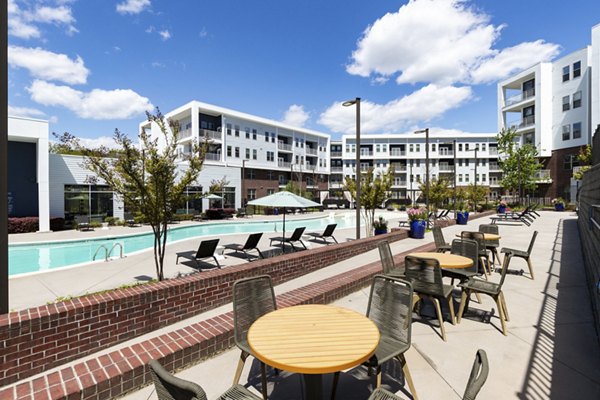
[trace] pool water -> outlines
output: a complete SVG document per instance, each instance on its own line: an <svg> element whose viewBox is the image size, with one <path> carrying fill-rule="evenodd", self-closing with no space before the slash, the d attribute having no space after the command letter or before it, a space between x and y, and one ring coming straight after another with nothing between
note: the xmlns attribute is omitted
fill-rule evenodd
<svg viewBox="0 0 600 400"><path fill-rule="evenodd" d="M105 249L97 250L103 245L109 252L112 247L111 257L118 257L120 251L118 243L122 246L124 256L140 251L152 249L154 240L152 233L118 236L112 236L83 240L26 244L9 244L9 276L46 271L91 262L97 251L96 260L105 260ZM171 227L167 236L168 244L178 241L205 236L213 236L229 234L282 231L283 226L282 221L262 221L258 222L220 223L204 223L191 226ZM323 230L329 223L337 223L337 229L355 226L354 217L349 215L334 217L327 217L299 220L286 221L286 235L290 234L297 227L305 226L307 232ZM222 240L220 244L226 244L228 240Z"/></svg>

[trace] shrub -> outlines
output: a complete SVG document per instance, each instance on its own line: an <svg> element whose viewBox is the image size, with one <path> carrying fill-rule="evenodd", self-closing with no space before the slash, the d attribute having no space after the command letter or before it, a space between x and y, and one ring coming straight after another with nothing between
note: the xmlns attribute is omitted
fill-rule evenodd
<svg viewBox="0 0 600 400"><path fill-rule="evenodd" d="M119 218L117 217L106 217L104 220L104 222L108 223L109 226L115 226L119 220Z"/></svg>
<svg viewBox="0 0 600 400"><path fill-rule="evenodd" d="M8 218L8 233L22 233L35 232L39 230L39 217L14 217L12 218Z"/></svg>
<svg viewBox="0 0 600 400"><path fill-rule="evenodd" d="M53 217L51 218L50 219L50 230L55 231L61 231L66 229L65 226L65 219L61 217Z"/></svg>
<svg viewBox="0 0 600 400"><path fill-rule="evenodd" d="M92 220L94 221L90 221L89 226L92 228L100 228L102 225L102 223L98 221Z"/></svg>

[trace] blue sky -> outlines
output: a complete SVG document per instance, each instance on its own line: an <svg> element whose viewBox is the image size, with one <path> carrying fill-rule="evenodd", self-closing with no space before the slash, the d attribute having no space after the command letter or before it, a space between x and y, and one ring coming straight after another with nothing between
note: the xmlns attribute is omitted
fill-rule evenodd
<svg viewBox="0 0 600 400"><path fill-rule="evenodd" d="M50 130L58 133L67 132L105 144L116 127L134 138L146 109L158 106L166 112L193 99L276 120L281 120L331 134L335 138L354 131L354 109L341 107L340 102L359 96L363 99L363 133L400 133L423 127L470 132L496 132L496 81L539 61L554 59L591 44L591 28L600 22L600 2L593 0L558 3L539 0L470 0L420 0L410 1L307 0L299 1L263 0L211 1L185 0L9 0L9 114L50 120Z"/></svg>

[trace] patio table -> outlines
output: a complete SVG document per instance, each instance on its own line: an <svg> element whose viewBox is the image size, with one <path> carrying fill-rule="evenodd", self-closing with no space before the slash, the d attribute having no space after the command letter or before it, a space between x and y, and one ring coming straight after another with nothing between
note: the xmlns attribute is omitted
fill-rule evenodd
<svg viewBox="0 0 600 400"><path fill-rule="evenodd" d="M261 317L253 323L248 332L248 341L254 356L266 364L279 369L304 375L306 400L323 399L322 386L322 374L341 371L363 363L373 355L379 343L380 336L377 326L365 316L354 311L339 307L324 305L301 305L276 310Z"/></svg>
<svg viewBox="0 0 600 400"><path fill-rule="evenodd" d="M489 241L500 240L501 238L501 236L497 234L489 233L484 233L484 239L485 241ZM455 235L460 238L461 236L461 234L459 233Z"/></svg>
<svg viewBox="0 0 600 400"><path fill-rule="evenodd" d="M409 253L408 256L422 258L430 258L438 260L441 268L453 269L466 268L471 267L473 263L472 259L462 256L454 254L445 253L429 252L416 252L412 253Z"/></svg>

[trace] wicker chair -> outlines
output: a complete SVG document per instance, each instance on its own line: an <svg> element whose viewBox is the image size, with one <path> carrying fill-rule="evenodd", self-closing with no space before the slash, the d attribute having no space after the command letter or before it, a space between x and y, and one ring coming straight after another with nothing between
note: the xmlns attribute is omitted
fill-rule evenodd
<svg viewBox="0 0 600 400"><path fill-rule="evenodd" d="M501 272L501 278L498 283L490 282L475 278L468 279L470 280L459 285L463 290L457 320L458 324L461 321L465 308L468 308L469 298L472 293L477 293L486 294L492 297L496 303L499 313L502 328L502 332L506 337L507 333L505 322L509 322L509 317L502 289L509 263L513 253L507 253L504 260Z"/></svg>
<svg viewBox="0 0 600 400"><path fill-rule="evenodd" d="M528 265L529 270L532 281L534 277L533 267L531 263L530 257L538 232L534 231L533 235L531 240L527 251L518 250L510 248L502 248L500 253L511 253L513 257L516 257L525 259Z"/></svg>
<svg viewBox="0 0 600 400"><path fill-rule="evenodd" d="M388 240L384 241L378 244L379 253L383 269L383 274L387 276L404 278L405 272L403 267L399 267L395 264Z"/></svg>
<svg viewBox="0 0 600 400"><path fill-rule="evenodd" d="M234 339L237 346L241 351L240 359L238 365L234 378L233 383L238 384L247 357L252 354L247 339L247 334L251 325L261 316L277 309L275 296L270 276L265 275L237 280L233 286ZM265 400L267 399L266 368L265 364L261 362L262 393Z"/></svg>
<svg viewBox="0 0 600 400"><path fill-rule="evenodd" d="M498 239L494 240L485 240L486 245L486 249L490 251L492 256L492 265L496 265L496 260L498 261L498 265L501 265L501 260L498 251L500 244ZM499 235L499 229L498 225L492 224L481 224L479 227L479 232Z"/></svg>
<svg viewBox="0 0 600 400"><path fill-rule="evenodd" d="M474 240L464 239L465 240L457 239L452 241L451 250L451 254L458 255L469 258L473 261L473 266L467 268L453 269L446 269L442 268L442 276L452 278L452 284L456 278L461 282L463 282L474 276L481 275L485 276L484 272L480 270L478 265L479 257L478 243Z"/></svg>
<svg viewBox="0 0 600 400"><path fill-rule="evenodd" d="M489 372L489 365L486 352L480 348L476 354L476 355L464 394L462 398L464 400L475 400L478 393L487 379ZM377 388L372 393L368 400L402 400L402 398L382 388Z"/></svg>
<svg viewBox="0 0 600 400"><path fill-rule="evenodd" d="M149 364L152 378L154 383L158 399L161 400L207 400L206 394L200 386L194 383L176 377L163 368L161 364L155 360L151 360ZM254 400L259 400L261 399L249 391L244 387L240 385L234 385L223 394L219 399Z"/></svg>
<svg viewBox="0 0 600 400"><path fill-rule="evenodd" d="M491 274L490 258L488 252L486 248L486 241L483 233L479 232L469 231L462 231L461 234L461 239L466 239L475 240L478 242L479 256L482 260L484 270L487 275Z"/></svg>
<svg viewBox="0 0 600 400"><path fill-rule="evenodd" d="M445 240L442 231L441 227L437 225L435 225L432 230L433 232L434 240L436 247L436 251L442 253L446 253L444 252L450 251L450 246Z"/></svg>
<svg viewBox="0 0 600 400"><path fill-rule="evenodd" d="M443 317L440 304L440 299L444 299L448 302L452 324L455 325L455 316L452 296L453 286L444 284L442 280L442 275L439 261L435 259L407 256L405 259L405 269L406 279L411 282L414 292L421 298L426 297L431 299L435 306L437 316L439 321L442 339L446 342L446 336L443 321Z"/></svg>

